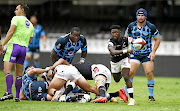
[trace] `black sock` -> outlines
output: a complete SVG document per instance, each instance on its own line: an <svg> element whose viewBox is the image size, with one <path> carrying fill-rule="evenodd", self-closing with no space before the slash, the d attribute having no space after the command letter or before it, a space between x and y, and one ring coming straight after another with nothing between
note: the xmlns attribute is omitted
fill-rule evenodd
<svg viewBox="0 0 180 111"><path fill-rule="evenodd" d="M63 94L63 95L67 95L69 92L73 90L73 89L72 85L68 85Z"/></svg>
<svg viewBox="0 0 180 111"><path fill-rule="evenodd" d="M130 98L133 98L133 93L129 93Z"/></svg>
<svg viewBox="0 0 180 111"><path fill-rule="evenodd" d="M100 86L98 89L98 90L100 94L100 96L105 97L106 89L106 87L104 86Z"/></svg>
<svg viewBox="0 0 180 111"><path fill-rule="evenodd" d="M118 97L119 95L119 91L113 93L109 93L111 98L114 97Z"/></svg>

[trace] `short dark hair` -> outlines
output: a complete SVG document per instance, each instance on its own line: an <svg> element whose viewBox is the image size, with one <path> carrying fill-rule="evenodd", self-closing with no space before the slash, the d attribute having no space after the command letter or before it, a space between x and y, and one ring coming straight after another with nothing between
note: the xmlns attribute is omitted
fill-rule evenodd
<svg viewBox="0 0 180 111"><path fill-rule="evenodd" d="M27 4L25 3L21 3L19 4L22 10L23 9L24 9L24 13L27 15L29 12L29 8Z"/></svg>
<svg viewBox="0 0 180 111"><path fill-rule="evenodd" d="M24 70L24 74L26 74L28 69L33 68L35 68L35 66L27 66Z"/></svg>
<svg viewBox="0 0 180 111"><path fill-rule="evenodd" d="M112 25L110 28L110 30L115 29L121 30L121 29L120 25Z"/></svg>
<svg viewBox="0 0 180 111"><path fill-rule="evenodd" d="M80 28L78 27L74 27L71 29L71 33L75 32L79 32L80 34Z"/></svg>

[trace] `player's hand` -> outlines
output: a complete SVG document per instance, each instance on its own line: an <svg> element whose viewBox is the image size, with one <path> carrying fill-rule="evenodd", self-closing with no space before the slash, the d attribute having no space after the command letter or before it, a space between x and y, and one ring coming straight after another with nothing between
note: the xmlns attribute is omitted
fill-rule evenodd
<svg viewBox="0 0 180 111"><path fill-rule="evenodd" d="M148 59L149 57L151 61L154 61L155 57L155 52L153 51L149 54Z"/></svg>
<svg viewBox="0 0 180 111"><path fill-rule="evenodd" d="M66 102L66 95L62 95L59 99L59 102Z"/></svg>
<svg viewBox="0 0 180 111"><path fill-rule="evenodd" d="M85 58L80 58L80 61L76 64L81 64L85 62Z"/></svg>

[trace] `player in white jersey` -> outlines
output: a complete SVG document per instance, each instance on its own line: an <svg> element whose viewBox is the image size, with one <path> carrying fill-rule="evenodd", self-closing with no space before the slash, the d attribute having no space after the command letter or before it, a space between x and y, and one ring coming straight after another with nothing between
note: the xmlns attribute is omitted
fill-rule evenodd
<svg viewBox="0 0 180 111"><path fill-rule="evenodd" d="M60 96L61 96L62 93L58 91L56 90L58 90L63 87L63 86L66 82L66 81L70 80L74 80L79 87L88 92L92 92L96 94L97 95L99 95L99 93L97 89L89 85L89 84L86 80L74 66L70 65L54 65L56 66L53 72L52 69L54 68L53 66L49 72L50 73L54 73L55 76L54 77L52 80L48 89L48 94L51 94L49 95L54 96L52 100L53 101L58 101ZM75 82L73 85L73 89L75 86Z"/></svg>

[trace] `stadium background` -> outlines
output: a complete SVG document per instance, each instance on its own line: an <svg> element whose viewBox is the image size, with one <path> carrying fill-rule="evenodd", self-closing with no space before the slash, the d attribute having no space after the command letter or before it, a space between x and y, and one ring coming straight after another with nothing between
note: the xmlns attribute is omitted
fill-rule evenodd
<svg viewBox="0 0 180 111"><path fill-rule="evenodd" d="M37 0L0 0L0 24L2 28L2 42L9 28L11 19L14 15L14 11L17 4L23 2L28 3L30 8L30 12L28 18L32 15L36 15L38 17L38 21L44 28L46 32L47 38L47 48L43 48L41 43L41 49L40 67L45 67L51 65L50 53L55 42L61 35L68 33L73 26L77 26L81 28L81 33L86 37L88 45L88 54L85 62L92 63L100 63L104 64L110 68L110 63L109 65L110 57L107 48L107 40L111 37L110 34L109 27L113 24L117 24L121 25L122 29L122 36L126 28L129 23L136 20L135 14L137 9L141 8L145 8L148 13L148 18L147 20L155 24L161 35L161 39L162 41L159 48L156 53L155 66L155 76L163 76L180 77L180 70L179 66L180 60L180 21L180 0L158 0L154 1L150 0ZM76 63L79 61L80 53L77 53L72 63ZM145 75L141 66L136 75ZM4 69L3 68L2 56L0 56L0 70Z"/></svg>

